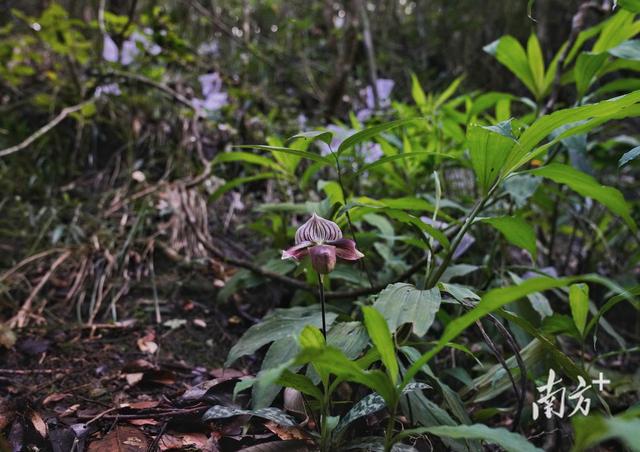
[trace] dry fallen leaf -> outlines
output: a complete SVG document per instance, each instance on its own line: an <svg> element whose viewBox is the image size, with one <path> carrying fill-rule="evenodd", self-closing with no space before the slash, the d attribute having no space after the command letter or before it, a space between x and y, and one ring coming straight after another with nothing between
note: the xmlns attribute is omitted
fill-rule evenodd
<svg viewBox="0 0 640 452"><path fill-rule="evenodd" d="M133 409L148 409L157 407L160 403L160 401L148 400L142 400L144 401L140 401L132 402L128 403L127 406Z"/></svg>
<svg viewBox="0 0 640 452"><path fill-rule="evenodd" d="M137 340L137 345L140 350L144 353L153 354L158 350L158 346L155 340L155 332L152 330L148 330L145 336Z"/></svg>
<svg viewBox="0 0 640 452"><path fill-rule="evenodd" d="M53 393L44 398L42 404L45 406L51 403L57 402L66 398L70 396L70 394L66 393Z"/></svg>
<svg viewBox="0 0 640 452"><path fill-rule="evenodd" d="M159 422L153 419L147 418L143 419L132 419L128 420L129 423L136 426L153 425L157 425L160 423Z"/></svg>
<svg viewBox="0 0 640 452"><path fill-rule="evenodd" d="M307 434L301 429L297 427L285 427L271 421L267 421L264 425L266 428L275 434L282 440L305 440L309 439L309 435Z"/></svg>
<svg viewBox="0 0 640 452"><path fill-rule="evenodd" d="M149 447L149 442L145 434L140 430L134 427L123 425L118 425L103 438L90 443L87 452L141 452L146 451Z"/></svg>
<svg viewBox="0 0 640 452"><path fill-rule="evenodd" d="M47 425L37 411L33 411L30 417L31 422L36 430L42 438L46 438L48 434L48 429Z"/></svg>
<svg viewBox="0 0 640 452"><path fill-rule="evenodd" d="M144 375L142 372L136 372L138 373L133 373L125 374L125 378L127 382L131 387L141 381Z"/></svg>

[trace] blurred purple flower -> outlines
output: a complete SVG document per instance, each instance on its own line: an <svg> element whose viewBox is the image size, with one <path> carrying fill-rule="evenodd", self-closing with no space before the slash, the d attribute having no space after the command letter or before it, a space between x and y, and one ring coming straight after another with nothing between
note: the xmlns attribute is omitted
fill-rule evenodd
<svg viewBox="0 0 640 452"><path fill-rule="evenodd" d="M216 71L215 73L204 74L198 77L201 86L201 90L203 98L198 98L193 100L193 104L196 109L201 109L213 111L219 110L219 109L228 104L228 94L222 90L222 80L220 76Z"/></svg>
<svg viewBox="0 0 640 452"><path fill-rule="evenodd" d="M369 164L374 162L378 160L384 156L384 153L380 144L371 142L365 144L363 150L363 157L364 163Z"/></svg>
<svg viewBox="0 0 640 452"><path fill-rule="evenodd" d="M145 28L144 34L136 31L126 40L122 44L122 46L119 59L121 64L126 66L132 63L140 53L140 49L138 45L139 44L150 54L155 56L161 53L162 49L160 46L152 42L148 37L154 32L149 28ZM116 60L104 58L110 61L117 61L117 53L116 54ZM117 46L114 50L117 52Z"/></svg>
<svg viewBox="0 0 640 452"><path fill-rule="evenodd" d="M118 48L116 44L111 37L106 33L103 38L103 47L102 56L105 61L112 62L117 62L119 58L119 52Z"/></svg>
<svg viewBox="0 0 640 452"><path fill-rule="evenodd" d="M330 146L325 143L321 141L317 142L320 149L320 153L324 156L330 154L332 150L336 151L344 140L350 136L355 133L355 130L346 128L341 126L331 124L326 127L327 130L333 133L332 140Z"/></svg>
<svg viewBox="0 0 640 452"><path fill-rule="evenodd" d="M359 92L364 101L365 107L357 112L356 115L359 121L363 122L371 117L376 107L373 87L370 85ZM391 93L395 84L394 80L388 79L378 79L376 83L378 98L378 107L382 110L391 106Z"/></svg>
<svg viewBox="0 0 640 452"><path fill-rule="evenodd" d="M117 96L122 95L118 83L111 83L109 84L101 85L96 88L94 95L98 97L105 95L112 95Z"/></svg>

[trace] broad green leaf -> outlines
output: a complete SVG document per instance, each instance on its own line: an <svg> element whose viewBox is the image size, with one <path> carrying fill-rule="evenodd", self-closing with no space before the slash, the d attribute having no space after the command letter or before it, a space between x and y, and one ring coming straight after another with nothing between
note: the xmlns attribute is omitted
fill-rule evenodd
<svg viewBox="0 0 640 452"><path fill-rule="evenodd" d="M321 141L329 145L331 142L333 137L333 133L329 131L309 131L305 132L301 132L293 136L286 140L285 145L288 145L296 141L303 141L307 146L316 141Z"/></svg>
<svg viewBox="0 0 640 452"><path fill-rule="evenodd" d="M587 317L589 310L589 289L587 285L583 283L573 284L570 286L569 299L572 316L575 324L579 332L583 335L585 330Z"/></svg>
<svg viewBox="0 0 640 452"><path fill-rule="evenodd" d="M364 323L370 338L380 354L381 359L385 366L393 384L396 384L399 372L397 359L393 340L387 324L384 318L375 308L365 305L362 309L364 316Z"/></svg>
<svg viewBox="0 0 640 452"><path fill-rule="evenodd" d="M637 159L640 155L640 146L638 146L625 153L620 159L618 163L618 167L621 167L625 165L631 161Z"/></svg>
<svg viewBox="0 0 640 452"><path fill-rule="evenodd" d="M217 419L221 419L241 415L247 415L254 416L269 420L286 427L294 427L298 424L292 417L277 408L264 408L253 410L245 410L237 408L215 405L208 409L201 419L205 422Z"/></svg>
<svg viewBox="0 0 640 452"><path fill-rule="evenodd" d="M527 55L523 47L513 36L507 35L482 48L484 51L496 57L498 61L509 69L529 90L532 93L537 97L537 91L536 87Z"/></svg>
<svg viewBox="0 0 640 452"><path fill-rule="evenodd" d="M515 216L504 216L502 217L483 218L481 221L489 224L501 232L510 243L526 250L531 254L535 263L537 252L535 232L532 226L526 222L521 217Z"/></svg>
<svg viewBox="0 0 640 452"><path fill-rule="evenodd" d="M596 54L588 52L583 52L578 56L574 70L574 74L579 98L583 97L594 80L597 74L603 66L607 58L607 54L605 53Z"/></svg>
<svg viewBox="0 0 640 452"><path fill-rule="evenodd" d="M425 335L432 324L436 314L440 307L441 301L440 291L436 288L428 290L420 290L411 284L403 283L396 283L388 286L380 292L373 306L377 310L382 314L386 321L390 330L395 332L399 327L406 323L412 324L412 330L414 334L421 337Z"/></svg>
<svg viewBox="0 0 640 452"><path fill-rule="evenodd" d="M328 334L327 343L339 349L350 359L355 359L360 356L362 352L370 342L364 326L361 322L355 321L351 322L338 322L329 330Z"/></svg>
<svg viewBox="0 0 640 452"><path fill-rule="evenodd" d="M272 314L267 317L261 322L249 328L236 344L232 348L229 353L225 366L228 366L242 356L253 353L263 346L279 339L289 336L296 336L302 331L305 326L310 325L319 327L322 323L321 313L317 310L311 311L307 309L294 308L290 309L277 310ZM326 316L327 325L331 325L337 316L337 314L329 312Z"/></svg>
<svg viewBox="0 0 640 452"><path fill-rule="evenodd" d="M309 151L298 150L296 149L284 147L261 145L239 145L234 148L256 149L261 150L278 153L282 153L289 154L301 157L318 162L324 163L328 165L332 165L334 163L328 158L320 155Z"/></svg>
<svg viewBox="0 0 640 452"><path fill-rule="evenodd" d="M613 48L608 51L611 55L627 60L640 61L640 39L630 40L624 42Z"/></svg>
<svg viewBox="0 0 640 452"><path fill-rule="evenodd" d="M346 150L355 146L360 143L365 142L385 131L412 123L422 118L409 118L407 119L402 119L389 122L367 128L357 132L350 136L341 143L337 151L338 156Z"/></svg>
<svg viewBox="0 0 640 452"><path fill-rule="evenodd" d="M530 173L536 175L548 178L558 183L565 184L578 193L583 196L592 198L602 204L614 213L620 216L635 233L637 228L635 223L631 216L631 211L621 192L612 187L600 185L594 178L567 165L557 163L553 163L530 171Z"/></svg>
<svg viewBox="0 0 640 452"><path fill-rule="evenodd" d="M588 450L605 440L612 439L616 439L620 440L628 446L632 451L636 452L640 451L640 419L636 408L636 413L626 413L612 417L607 418L600 415L593 415L585 417L581 416L576 416L572 418L572 422L575 432L575 436L573 452L578 452Z"/></svg>
<svg viewBox="0 0 640 452"><path fill-rule="evenodd" d="M468 133L468 142L472 166L474 170L478 184L483 193L487 193L493 184L497 181L501 174L502 169L509 153L516 143L512 138L507 137L503 134L487 128L479 126L470 126Z"/></svg>
<svg viewBox="0 0 640 452"><path fill-rule="evenodd" d="M489 443L497 444L509 452L543 452L542 449L537 448L521 435L507 430L503 428L491 428L482 424L475 424L471 425L445 426L439 426L425 427L405 430L395 437L395 441L415 435L432 434L436 436L446 437L456 439L477 439L486 441Z"/></svg>
<svg viewBox="0 0 640 452"><path fill-rule="evenodd" d="M536 87L536 97L542 96L544 88L544 76L545 74L544 61L539 41L536 35L532 33L529 38L527 44L527 55L530 69L533 81Z"/></svg>

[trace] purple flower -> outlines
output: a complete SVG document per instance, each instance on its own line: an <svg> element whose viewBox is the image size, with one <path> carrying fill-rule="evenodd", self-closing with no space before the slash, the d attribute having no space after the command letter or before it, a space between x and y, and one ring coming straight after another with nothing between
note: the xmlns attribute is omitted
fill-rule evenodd
<svg viewBox="0 0 640 452"><path fill-rule="evenodd" d="M106 33L103 38L103 47L102 56L105 61L112 62L117 62L119 58L119 52L118 48L116 44L111 37Z"/></svg>
<svg viewBox="0 0 640 452"><path fill-rule="evenodd" d="M222 90L222 80L219 74L216 71L215 73L205 74L198 77L201 87L201 91L204 98L193 100L193 104L196 109L203 109L213 111L219 110L228 103L228 94Z"/></svg>
<svg viewBox="0 0 640 452"><path fill-rule="evenodd" d="M380 144L371 142L365 144L363 150L363 155L364 153L363 159L366 164L372 163L378 160L384 156L384 153Z"/></svg>
<svg viewBox="0 0 640 452"><path fill-rule="evenodd" d="M105 95L112 95L117 96L122 95L118 83L111 83L109 84L101 85L96 88L94 96L99 97Z"/></svg>
<svg viewBox="0 0 640 452"><path fill-rule="evenodd" d="M355 130L332 124L325 128L333 134L332 139L330 146L323 142L317 142L320 147L320 152L322 156L327 155L331 153L331 150L336 151L344 140L350 136L355 133Z"/></svg>
<svg viewBox="0 0 640 452"><path fill-rule="evenodd" d="M213 40L214 41L207 42L200 44L197 50L198 54L202 56L208 56L206 55L217 56L219 53L219 45L217 41Z"/></svg>
<svg viewBox="0 0 640 452"><path fill-rule="evenodd" d="M395 84L394 80L388 79L377 79L376 84L378 99L378 107L382 110L391 106L391 93ZM363 122L371 117L376 107L373 87L370 85L359 92L364 101L365 107L357 112L356 115L359 121Z"/></svg>
<svg viewBox="0 0 640 452"><path fill-rule="evenodd" d="M337 257L344 260L355 261L365 256L356 248L354 241L342 237L342 232L337 224L329 220L323 219L314 213L310 219L297 229L295 236L295 246L282 252L282 259L293 259L298 261L309 254L312 266L319 274L329 274L335 267Z"/></svg>
<svg viewBox="0 0 640 452"><path fill-rule="evenodd" d="M120 63L125 66L131 64L140 53L140 49L138 45L139 44L151 55L157 55L163 50L160 46L150 41L149 37L147 36L153 33L152 29L146 28L144 34L137 32L132 33L130 37L123 42L120 54Z"/></svg>

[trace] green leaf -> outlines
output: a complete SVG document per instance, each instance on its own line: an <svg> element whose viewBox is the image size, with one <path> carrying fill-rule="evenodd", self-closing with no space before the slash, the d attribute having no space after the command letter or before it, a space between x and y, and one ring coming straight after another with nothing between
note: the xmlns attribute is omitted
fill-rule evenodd
<svg viewBox="0 0 640 452"><path fill-rule="evenodd" d="M482 48L484 51L496 57L498 61L509 69L529 90L533 94L537 97L538 93L526 52L520 43L513 37L513 36L507 35Z"/></svg>
<svg viewBox="0 0 640 452"><path fill-rule="evenodd" d="M435 347L421 356L419 360L415 361L405 374L403 384L408 383L419 370L434 356L468 327L477 320L494 311L506 304L521 298L531 293L565 286L580 279L577 277L572 277L557 279L546 277L539 277L530 279L517 286L494 289L485 294L475 308L450 322Z"/></svg>
<svg viewBox="0 0 640 452"><path fill-rule="evenodd" d="M618 0L617 4L622 8L623 8L635 13L640 13L640 0Z"/></svg>
<svg viewBox="0 0 640 452"><path fill-rule="evenodd" d="M598 38L593 47L592 52L597 53L604 52L618 45L631 37L637 33L637 29L634 25L634 14L625 10L619 10L616 14L606 21Z"/></svg>
<svg viewBox="0 0 640 452"><path fill-rule="evenodd" d="M503 428L491 428L481 424L475 424L471 425L445 426L436 426L411 429L406 430L396 436L395 441L415 435L429 434L456 439L477 439L486 441L489 443L497 444L509 452L543 452L542 449L537 448L521 435L516 433L511 432Z"/></svg>
<svg viewBox="0 0 640 452"><path fill-rule="evenodd" d="M308 377L285 370L277 381L278 384L287 387L295 389L314 398L319 401L323 399L323 394L313 383Z"/></svg>
<svg viewBox="0 0 640 452"><path fill-rule="evenodd" d="M294 427L298 424L293 418L277 408L264 408L253 410L245 410L237 408L227 407L219 405L215 405L208 409L201 419L205 422L213 420L226 418L241 415L247 415L254 416L273 421L282 426L289 427Z"/></svg>
<svg viewBox="0 0 640 452"><path fill-rule="evenodd" d="M628 40L609 50L608 53L619 58L623 59L636 61L640 61L640 40L636 39L637 40Z"/></svg>
<svg viewBox="0 0 640 452"><path fill-rule="evenodd" d="M530 253L534 263L537 255L536 238L534 228L520 217L516 216L504 216L502 217L483 218L481 221L489 224L501 232L510 243L526 250Z"/></svg>
<svg viewBox="0 0 640 452"><path fill-rule="evenodd" d="M519 136L518 142L514 147L508 157L503 174L504 178L544 150L552 143L560 141L570 135L578 132L583 133L589 130L589 126L579 122L589 119L606 119L615 116L618 120L627 117L624 113L628 107L640 102L640 91L636 91L626 95L588 105L560 110L539 118ZM555 130L568 124L574 124L576 126L564 132L548 144L532 152L541 141ZM592 123L590 127L594 127L599 123Z"/></svg>
<svg viewBox="0 0 640 452"><path fill-rule="evenodd" d="M589 289L587 285L583 283L573 284L570 286L569 299L572 316L575 324L579 332L583 335L585 330L587 317L589 310Z"/></svg>
<svg viewBox="0 0 640 452"><path fill-rule="evenodd" d="M254 154L247 152L237 151L235 152L226 152L218 154L212 161L210 165L215 165L220 163L233 162L238 162L249 163L271 168L273 169L282 171L284 169L277 163L270 159L260 155Z"/></svg>
<svg viewBox="0 0 640 452"><path fill-rule="evenodd" d="M257 383L252 386L252 408L261 408L270 406L273 401L277 396L281 389L279 386L272 383L271 379L273 375L265 376L268 370L278 368L298 353L299 346L295 337L291 336L286 336L273 342L267 351L261 365L260 372L257 379ZM281 371L275 370L276 374ZM283 369L290 366L284 366ZM296 370L300 367L293 369Z"/></svg>
<svg viewBox="0 0 640 452"><path fill-rule="evenodd" d="M241 177L230 180L232 181L227 182L221 186L212 193L209 198L210 201L214 201L227 192L238 186L251 182L273 178L277 178L279 175L278 173L268 172L245 177Z"/></svg>
<svg viewBox="0 0 640 452"><path fill-rule="evenodd" d="M636 159L636 158L640 157L640 146L638 146L625 153L620 159L618 163L618 167L621 167L625 165L631 161Z"/></svg>
<svg viewBox="0 0 640 452"><path fill-rule="evenodd" d="M329 131L308 131L306 132L301 132L291 137L286 140L285 145L288 145L296 141L303 141L307 146L311 144L316 141L321 141L329 145L331 142L333 137L333 133Z"/></svg>
<svg viewBox="0 0 640 452"><path fill-rule="evenodd" d="M324 163L328 165L332 165L334 163L328 158L320 155L309 151L300 150L284 147L261 145L239 145L234 148L256 149L270 152L283 153L297 156L301 157L318 162Z"/></svg>
<svg viewBox="0 0 640 452"><path fill-rule="evenodd" d="M346 150L355 146L360 143L365 142L385 131L405 125L421 119L422 118L410 118L406 119L402 119L389 122L367 128L355 133L344 140L340 145L336 153L339 155Z"/></svg>
<svg viewBox="0 0 640 452"><path fill-rule="evenodd" d="M575 80L579 98L583 97L594 80L597 74L603 66L607 59L607 54L605 53L596 54L589 52L583 52L578 56L574 70Z"/></svg>
<svg viewBox="0 0 640 452"><path fill-rule="evenodd" d="M427 102L427 98L415 73L412 73L411 76L412 81L411 90L412 97L417 105L423 113L426 107Z"/></svg>
<svg viewBox="0 0 640 452"><path fill-rule="evenodd" d="M365 305L362 309L364 316L364 323L370 338L380 354L381 359L385 366L392 382L395 385L397 381L399 371L398 364L395 352L395 348L393 340L387 324L384 318L375 308Z"/></svg>
<svg viewBox="0 0 640 452"><path fill-rule="evenodd" d="M338 435L347 427L356 420L363 417L368 416L384 409L387 406L384 400L378 393L371 393L356 403L340 421L335 430ZM410 383L403 391L403 395L411 392L429 388L429 385L422 383Z"/></svg>
<svg viewBox="0 0 640 452"><path fill-rule="evenodd" d="M409 152L390 155L381 158L371 163L362 166L353 176L356 177L379 166L392 161L403 159L410 159L427 156L434 156L436 155L445 158L455 158L452 155L435 152L419 151L414 152Z"/></svg>
<svg viewBox="0 0 640 452"><path fill-rule="evenodd" d="M535 84L537 97L541 96L544 90L545 74L544 61L539 41L536 35L532 33L529 38L527 44L527 54L530 70L534 84Z"/></svg>
<svg viewBox="0 0 640 452"><path fill-rule="evenodd" d="M550 179L558 183L565 184L578 193L583 196L592 198L605 206L614 213L620 216L634 232L638 229L631 215L631 211L621 192L612 187L600 185L594 178L567 165L557 163L553 163L530 171L530 173Z"/></svg>
<svg viewBox="0 0 640 452"><path fill-rule="evenodd" d="M478 126L470 126L467 137L470 153L472 166L474 170L478 184L483 193L486 194L494 183L498 180L507 157L516 143L512 138L506 137L503 133L499 133L494 129ZM504 127L499 130L503 131Z"/></svg>
<svg viewBox="0 0 640 452"><path fill-rule="evenodd" d="M623 414L608 418L598 415L593 415L585 417L579 416L572 417L572 422L575 432L574 446L572 451L577 452L587 450L603 441L610 439L618 439L625 443L630 449L636 452L640 450L640 436L637 434L640 430L640 420L636 411L635 415L629 414Z"/></svg>
<svg viewBox="0 0 640 452"><path fill-rule="evenodd" d="M230 350L225 366L228 366L242 356L253 353L263 346L279 339L289 336L296 336L302 331L305 326L310 325L319 327L322 323L321 313L317 310L311 311L308 309L292 308L288 309L277 310L272 314L267 317L261 322L249 328L236 344ZM326 318L327 324L330 326L338 315L334 313L327 313Z"/></svg>
<svg viewBox="0 0 640 452"><path fill-rule="evenodd" d="M396 283L387 286L384 290L380 292L373 306L376 310L380 312L385 319L390 330L394 332L405 323L410 323L414 334L421 337L425 335L432 324L441 304L441 298L439 290L435 288L428 290L420 290L411 284L403 283Z"/></svg>

